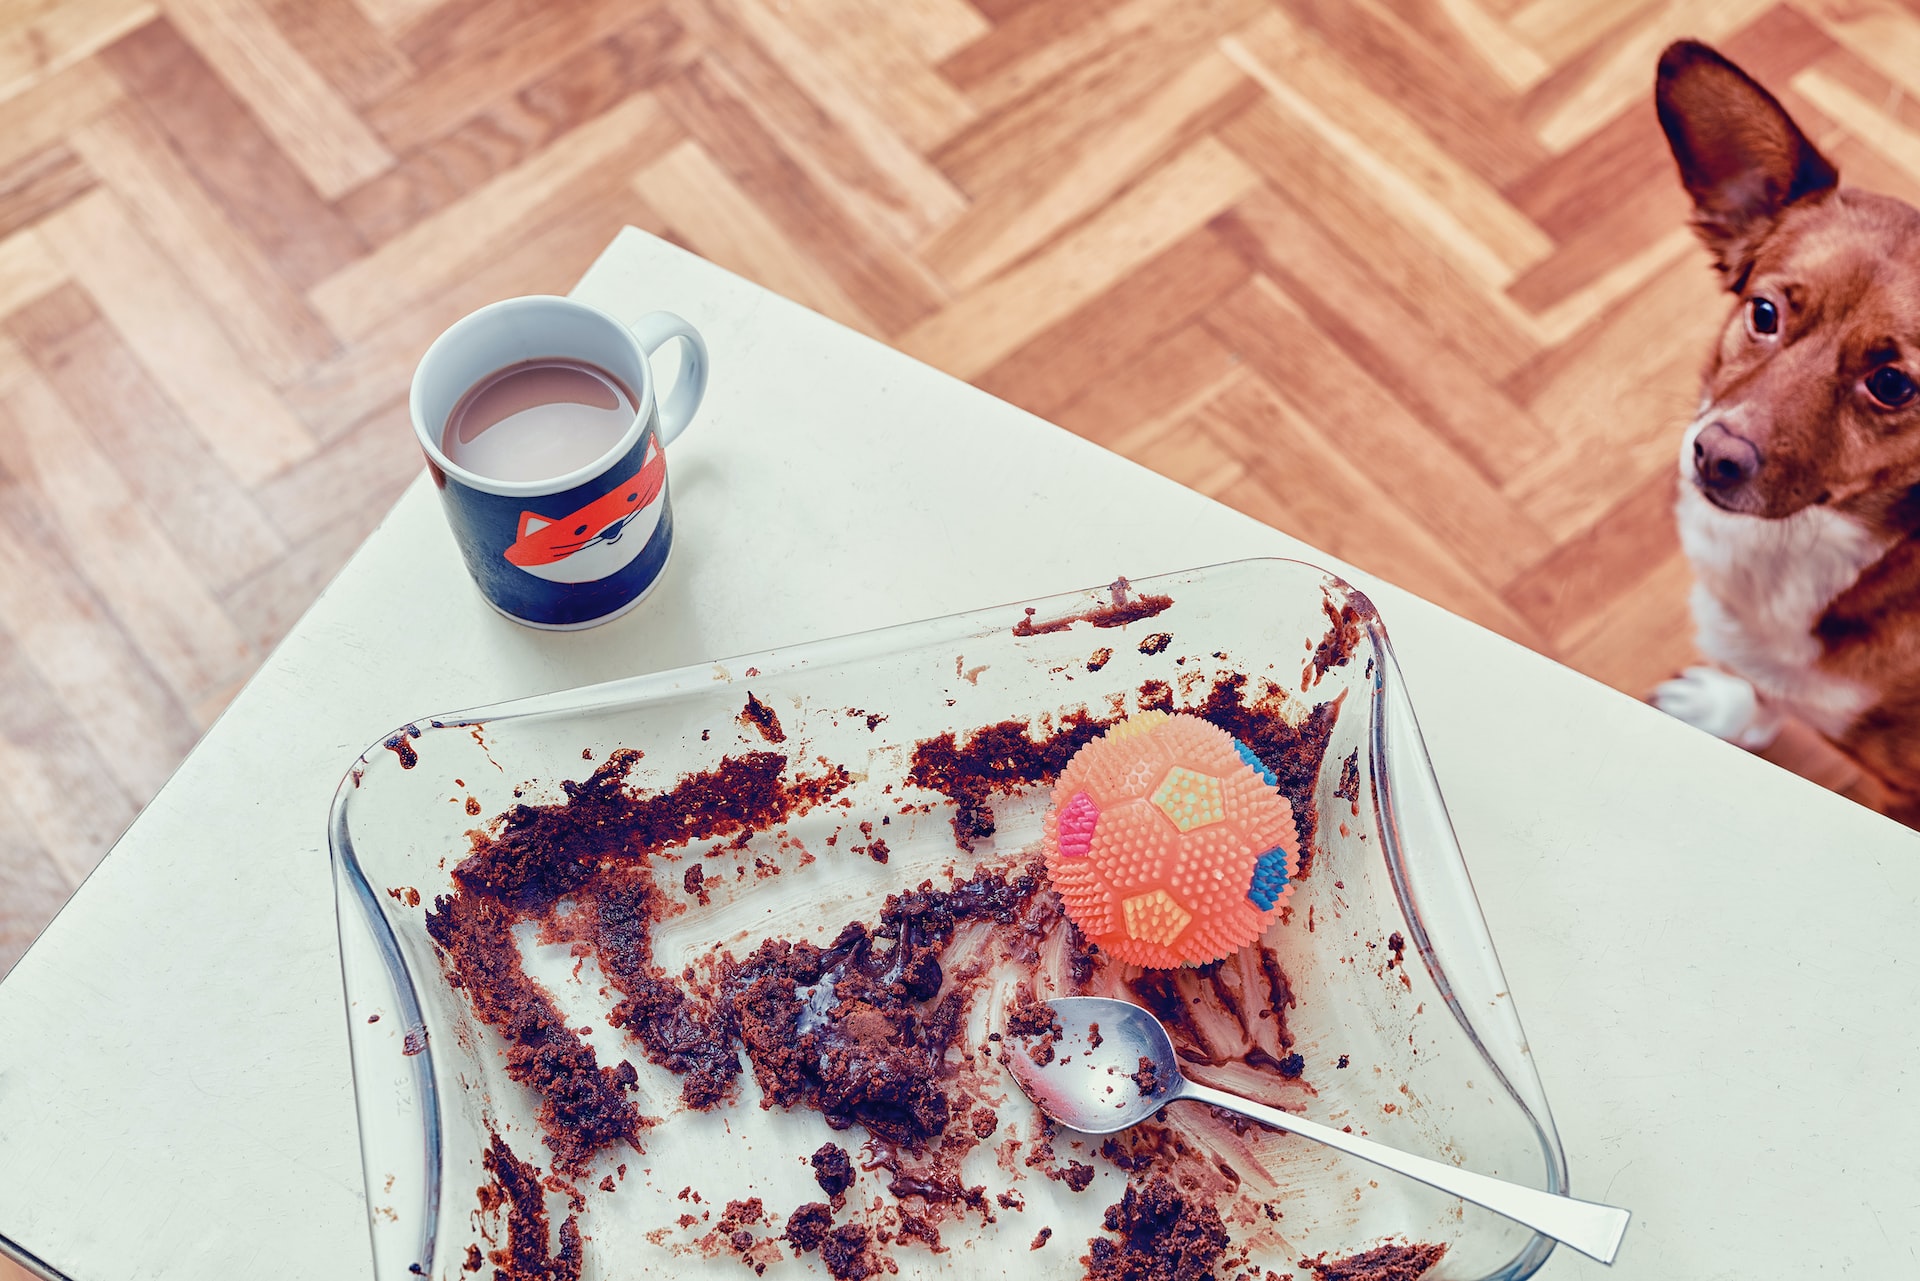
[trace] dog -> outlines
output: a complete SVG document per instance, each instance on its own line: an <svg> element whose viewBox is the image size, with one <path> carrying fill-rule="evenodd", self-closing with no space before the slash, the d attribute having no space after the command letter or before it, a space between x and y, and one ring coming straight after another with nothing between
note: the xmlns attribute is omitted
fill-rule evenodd
<svg viewBox="0 0 1920 1281"><path fill-rule="evenodd" d="M1658 62L1656 109L1693 208L1692 223L1735 303L1705 367L1701 400L1682 440L1677 514L1680 540L1696 576L1690 600L1701 652L1714 666L1695 667L1657 688L1652 701L1670 714L1749 749L1767 747L1790 716L1816 729L1853 760L1885 794L1881 809L1920 828L1920 211L1897 199L1839 186L1837 171L1768 91L1707 45L1685 40L1668 48Z"/></svg>

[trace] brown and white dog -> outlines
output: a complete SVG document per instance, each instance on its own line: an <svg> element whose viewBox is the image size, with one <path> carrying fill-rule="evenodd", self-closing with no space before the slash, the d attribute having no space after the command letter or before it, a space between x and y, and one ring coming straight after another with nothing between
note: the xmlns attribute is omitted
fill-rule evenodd
<svg viewBox="0 0 1920 1281"><path fill-rule="evenodd" d="M1706 365L1701 405L1682 442L1678 524L1696 579L1691 599L1700 648L1714 667L1695 667L1656 690L1654 703L1683 720L1747 747L1766 747L1789 715L1819 730L1884 787L1889 814L1920 827L1920 210L1893 198L1838 186L1837 172L1769 93L1713 49L1684 41L1667 48L1659 63L1655 105L1695 210L1693 220L1736 304Z"/></svg>

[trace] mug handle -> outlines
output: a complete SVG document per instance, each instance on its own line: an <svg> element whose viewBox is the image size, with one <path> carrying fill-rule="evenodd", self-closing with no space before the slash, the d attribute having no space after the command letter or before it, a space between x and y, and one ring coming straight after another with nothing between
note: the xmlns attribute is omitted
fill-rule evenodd
<svg viewBox="0 0 1920 1281"><path fill-rule="evenodd" d="M658 310L641 317L629 327L649 358L666 343L676 338L682 341L678 374L673 392L667 401L659 406L658 441L664 449L685 430L703 398L708 375L708 356L706 347L698 331L676 314Z"/></svg>

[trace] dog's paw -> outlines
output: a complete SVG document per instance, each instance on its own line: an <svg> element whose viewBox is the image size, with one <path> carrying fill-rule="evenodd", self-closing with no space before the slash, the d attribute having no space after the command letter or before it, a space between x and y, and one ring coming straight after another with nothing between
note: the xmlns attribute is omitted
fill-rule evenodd
<svg viewBox="0 0 1920 1281"><path fill-rule="evenodd" d="M1682 675L1662 683L1654 690L1651 701L1659 709L1695 727L1749 750L1758 750L1771 745L1781 730L1781 718L1761 702L1753 686L1744 679L1706 666L1688 667Z"/></svg>

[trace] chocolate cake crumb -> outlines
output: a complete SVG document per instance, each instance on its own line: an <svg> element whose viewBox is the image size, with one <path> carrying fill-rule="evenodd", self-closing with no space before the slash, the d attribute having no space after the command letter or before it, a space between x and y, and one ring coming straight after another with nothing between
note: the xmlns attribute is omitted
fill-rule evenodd
<svg viewBox="0 0 1920 1281"><path fill-rule="evenodd" d="M907 777L913 785L948 796L957 806L951 820L958 847L972 853L977 841L993 835L996 827L987 802L993 794L1007 794L1029 785L1054 779L1079 749L1102 733L1114 720L1095 718L1083 710L1063 715L1053 732L1037 742L1030 735L1027 721L1009 720L979 728L960 743L952 731L916 744Z"/></svg>
<svg viewBox="0 0 1920 1281"><path fill-rule="evenodd" d="M472 854L454 870L460 889L491 897L521 911L545 909L586 884L605 867L636 863L645 855L696 841L766 830L831 798L852 782L845 768L833 765L818 777L787 777L788 757L763 751L725 758L711 770L685 776L664 792L640 796L628 791L623 780L640 755L632 749L618 749L584 781L561 783L566 801L548 805L517 804L502 816L497 834L475 836Z"/></svg>
<svg viewBox="0 0 1920 1281"><path fill-rule="evenodd" d="M1053 1229L1049 1225L1040 1229L1033 1239L1029 1247L1030 1251L1037 1251L1046 1245L1053 1233Z"/></svg>
<svg viewBox="0 0 1920 1281"><path fill-rule="evenodd" d="M722 1217L716 1226L718 1231L730 1234L743 1227L760 1223L765 1217L764 1204L761 1198L753 1197L743 1200L730 1200L725 1207Z"/></svg>
<svg viewBox="0 0 1920 1281"><path fill-rule="evenodd" d="M1148 1097L1157 1093L1161 1087L1155 1063L1149 1056L1139 1056L1139 1066L1137 1071L1130 1075L1142 1097Z"/></svg>
<svg viewBox="0 0 1920 1281"><path fill-rule="evenodd" d="M603 1177L597 1186L601 1191L608 1192L612 1192L616 1190L616 1185L614 1177L610 1174Z"/></svg>
<svg viewBox="0 0 1920 1281"><path fill-rule="evenodd" d="M990 1107L982 1105L974 1110L971 1117L972 1132L977 1139L984 1140L996 1132L999 1122L996 1112Z"/></svg>
<svg viewBox="0 0 1920 1281"><path fill-rule="evenodd" d="M1085 668L1090 672L1098 672L1111 660L1113 653L1112 649L1108 647L1100 647L1091 654Z"/></svg>
<svg viewBox="0 0 1920 1281"><path fill-rule="evenodd" d="M1263 698L1250 705L1244 702L1246 676L1231 672L1215 682L1203 703L1188 709L1234 736L1255 753L1277 780L1277 788L1291 803L1299 839L1299 877L1308 877L1312 863L1313 837L1317 827L1317 809L1314 792L1321 764L1338 714L1338 701L1322 703L1311 709L1297 726L1286 720L1275 700Z"/></svg>
<svg viewBox="0 0 1920 1281"><path fill-rule="evenodd" d="M1118 1239L1092 1238L1086 1259L1088 1281L1210 1281L1230 1242L1220 1215L1211 1205L1184 1198L1168 1178L1157 1174L1144 1184L1129 1185L1121 1202L1107 1208L1103 1226Z"/></svg>
<svg viewBox="0 0 1920 1281"><path fill-rule="evenodd" d="M687 894L695 896L701 905L705 906L711 903L710 893L705 886L705 873L702 865L696 863L687 867L682 878L683 889Z"/></svg>
<svg viewBox="0 0 1920 1281"><path fill-rule="evenodd" d="M1440 1261L1447 1249L1446 1244L1387 1244L1344 1259L1328 1262L1325 1254L1298 1260L1298 1266L1312 1270L1315 1281L1417 1281Z"/></svg>
<svg viewBox="0 0 1920 1281"><path fill-rule="evenodd" d="M1346 664L1364 633L1364 622L1375 613L1370 601L1358 591L1353 591L1348 600L1336 608L1330 596L1323 598L1323 610L1330 621L1330 628L1317 647L1311 659L1316 681L1332 668Z"/></svg>
<svg viewBox="0 0 1920 1281"><path fill-rule="evenodd" d="M524 974L512 932L515 917L497 901L475 895L439 896L425 918L429 935L444 951L450 983L465 990L478 1017L507 1036L507 1074L531 1087L543 1097L538 1116L557 1173L584 1174L595 1154L622 1141L640 1152L642 1131L654 1122L642 1116L627 1094L637 1088L637 1071L626 1061L611 1069L600 1066L591 1048L570 1028L543 989Z"/></svg>
<svg viewBox="0 0 1920 1281"><path fill-rule="evenodd" d="M774 710L749 691L746 703L738 719L742 725L756 729L767 742L777 744L785 741L786 735Z"/></svg>
<svg viewBox="0 0 1920 1281"><path fill-rule="evenodd" d="M1397 930L1389 934L1387 944L1393 955L1387 966L1390 970L1404 963L1404 954L1406 943L1404 936Z"/></svg>
<svg viewBox="0 0 1920 1281"><path fill-rule="evenodd" d="M958 984L944 992L938 955L962 923L983 918L1010 925L1044 886L1038 864L1016 875L987 868L945 890L923 887L886 898L877 929L852 921L825 950L805 942L769 941L740 963L728 958L723 983L741 1040L769 1106L815 1106L835 1129L862 1124L873 1136L914 1151L944 1132L955 1107L941 1084L953 1073L945 1056L962 1032L972 988Z"/></svg>
<svg viewBox="0 0 1920 1281"><path fill-rule="evenodd" d="M1088 1040L1090 1049L1098 1049L1104 1042L1098 1022L1090 1022L1088 1028Z"/></svg>
<svg viewBox="0 0 1920 1281"><path fill-rule="evenodd" d="M1337 1068L1342 1069L1348 1068L1350 1064L1350 1056L1346 1054L1341 1054L1338 1058L1336 1065Z"/></svg>
<svg viewBox="0 0 1920 1281"><path fill-rule="evenodd" d="M868 1249L870 1234L867 1225L849 1222L831 1230L819 1247L822 1259L834 1281L862 1281L877 1270L870 1257Z"/></svg>
<svg viewBox="0 0 1920 1281"><path fill-rule="evenodd" d="M1055 1181L1064 1182L1070 1190L1077 1193L1084 1192L1091 1184L1095 1175L1095 1168L1089 1164L1069 1160L1064 1167L1057 1168L1049 1172L1049 1178Z"/></svg>
<svg viewBox="0 0 1920 1281"><path fill-rule="evenodd" d="M1354 748L1342 763L1340 778L1333 794L1349 801L1357 814L1359 794L1359 777L1357 764L1358 748Z"/></svg>
<svg viewBox="0 0 1920 1281"><path fill-rule="evenodd" d="M1149 635L1138 645L1138 651L1144 655L1155 656L1165 651L1172 642L1172 634L1161 632Z"/></svg>
<svg viewBox="0 0 1920 1281"><path fill-rule="evenodd" d="M1296 1051L1285 1056L1278 1065L1278 1071L1285 1079L1298 1079L1304 1071L1304 1057Z"/></svg>
<svg viewBox="0 0 1920 1281"><path fill-rule="evenodd" d="M844 1193L854 1180L850 1157L844 1148L832 1143L825 1143L811 1156L811 1163L815 1173L816 1182L829 1197L837 1197Z"/></svg>
<svg viewBox="0 0 1920 1281"><path fill-rule="evenodd" d="M1025 615L1012 629L1014 635L1024 637L1066 631L1077 621L1086 621L1098 628L1111 628L1152 617L1173 605L1172 597L1165 595L1143 595L1130 597L1131 585L1123 576L1109 585L1110 603L1039 624L1034 621L1036 610L1028 606Z"/></svg>
<svg viewBox="0 0 1920 1281"><path fill-rule="evenodd" d="M477 1244L469 1244L466 1249L466 1257L462 1270L469 1272L479 1272L484 1266L484 1259Z"/></svg>
<svg viewBox="0 0 1920 1281"><path fill-rule="evenodd" d="M824 1202L808 1202L797 1207L787 1219L784 1236L798 1254L815 1250L825 1238L832 1225L832 1212Z"/></svg>
<svg viewBox="0 0 1920 1281"><path fill-rule="evenodd" d="M482 1154L484 1167L493 1179L493 1187L482 1191L482 1205L505 1203L508 1213L506 1247L493 1253L494 1281L579 1281L582 1263L582 1243L576 1215L569 1215L559 1228L559 1254L549 1254L549 1222L539 1169L518 1159L497 1132L493 1132L489 1148ZM498 1195L488 1197L495 1188Z"/></svg>

